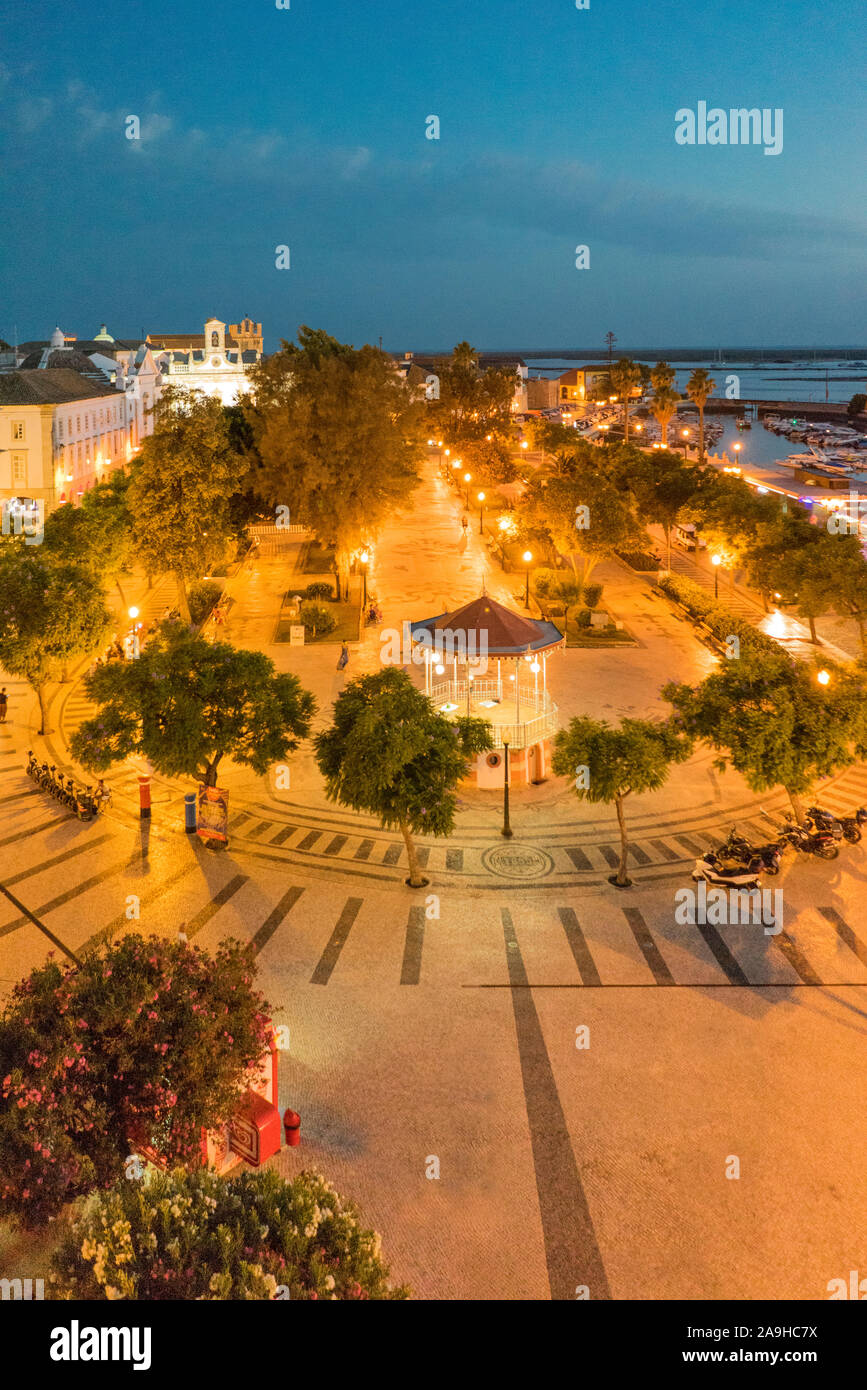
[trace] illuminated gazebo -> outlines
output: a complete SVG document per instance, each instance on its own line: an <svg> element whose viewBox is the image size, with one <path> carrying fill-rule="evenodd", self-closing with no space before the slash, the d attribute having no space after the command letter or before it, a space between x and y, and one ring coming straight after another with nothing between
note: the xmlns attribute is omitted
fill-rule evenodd
<svg viewBox="0 0 867 1390"><path fill-rule="evenodd" d="M540 782L547 776L551 739L558 729L557 709L547 690L547 656L565 645L565 637L553 623L515 613L484 593L459 609L409 624L413 643L424 649L425 690L441 713L452 719L468 714L487 719L492 727L494 750L477 756L472 778L480 787L502 787L504 777L503 745L508 742L510 753L510 780Z"/></svg>

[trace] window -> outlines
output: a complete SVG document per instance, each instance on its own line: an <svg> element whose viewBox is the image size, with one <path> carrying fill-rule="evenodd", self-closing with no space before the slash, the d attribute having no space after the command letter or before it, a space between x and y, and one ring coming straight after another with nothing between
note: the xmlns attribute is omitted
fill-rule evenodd
<svg viewBox="0 0 867 1390"><path fill-rule="evenodd" d="M81 430L81 417L77 415L76 420L76 433L80 434Z"/></svg>
<svg viewBox="0 0 867 1390"><path fill-rule="evenodd" d="M11 462L12 472L12 487L25 486L27 481L26 455L22 453L13 453Z"/></svg>
<svg viewBox="0 0 867 1390"><path fill-rule="evenodd" d="M58 423L58 435L59 439L63 439L63 420L59 418Z"/></svg>
<svg viewBox="0 0 867 1390"><path fill-rule="evenodd" d="M12 437L13 441L23 441L25 437L25 427L23 421L12 421Z"/></svg>
<svg viewBox="0 0 867 1390"><path fill-rule="evenodd" d="M100 410L99 415L99 423L102 424L104 420L104 414L103 410Z"/></svg>
<svg viewBox="0 0 867 1390"><path fill-rule="evenodd" d="M211 343L212 347L217 347L219 343L219 339L217 331L213 331L211 337Z"/></svg>
<svg viewBox="0 0 867 1390"><path fill-rule="evenodd" d="M89 428L89 415L85 414L84 420L85 422L85 432L88 432Z"/></svg>

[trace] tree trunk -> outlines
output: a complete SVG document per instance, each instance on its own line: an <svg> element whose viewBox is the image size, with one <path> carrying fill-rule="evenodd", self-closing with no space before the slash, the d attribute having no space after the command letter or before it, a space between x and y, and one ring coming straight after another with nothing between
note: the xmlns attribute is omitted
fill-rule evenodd
<svg viewBox="0 0 867 1390"><path fill-rule="evenodd" d="M122 609L126 610L126 601L120 583L119 576L116 576L115 583L120 598Z"/></svg>
<svg viewBox="0 0 867 1390"><path fill-rule="evenodd" d="M45 685L42 683L34 687L38 699L40 711L40 725L39 734L44 736L52 731L47 726L47 706L45 700Z"/></svg>
<svg viewBox="0 0 867 1390"><path fill-rule="evenodd" d="M799 797L787 787L785 789L790 801L791 806L798 824L802 824L804 820L804 813L802 804Z"/></svg>
<svg viewBox="0 0 867 1390"><path fill-rule="evenodd" d="M180 571L175 571L174 574L178 601L178 605L182 620L189 626L192 626L192 621L187 592L186 585L184 577Z"/></svg>
<svg viewBox="0 0 867 1390"><path fill-rule="evenodd" d="M671 570L672 546L672 540L671 535L672 527L667 524L666 529L667 557L667 567L670 572Z"/></svg>
<svg viewBox="0 0 867 1390"><path fill-rule="evenodd" d="M206 763L206 772L204 785L211 787L217 787L217 769L220 759L220 755Z"/></svg>
<svg viewBox="0 0 867 1390"><path fill-rule="evenodd" d="M815 621L815 617L811 615L808 615L808 620L812 643L817 645L821 644L816 632Z"/></svg>
<svg viewBox="0 0 867 1390"><path fill-rule="evenodd" d="M699 434L699 462L704 464L705 458L704 413L704 404L699 402L698 407L700 419Z"/></svg>
<svg viewBox="0 0 867 1390"><path fill-rule="evenodd" d="M413 887L424 887L428 881L421 873L415 843L407 823L401 819L399 823L406 847L409 869L409 885Z"/></svg>
<svg viewBox="0 0 867 1390"><path fill-rule="evenodd" d="M621 886L628 886L630 882L627 871L628 853L628 841L623 808L623 794L619 794L615 799L615 803L620 831L621 843L621 855L616 878L617 884Z"/></svg>

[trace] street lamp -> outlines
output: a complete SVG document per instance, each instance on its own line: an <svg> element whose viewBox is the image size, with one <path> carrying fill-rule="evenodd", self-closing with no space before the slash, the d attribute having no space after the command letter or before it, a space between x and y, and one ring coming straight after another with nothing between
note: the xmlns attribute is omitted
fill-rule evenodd
<svg viewBox="0 0 867 1390"><path fill-rule="evenodd" d="M510 779L509 766L509 740L505 734L503 738L504 758L504 787L503 810L503 826L500 834L506 838L511 838L513 834L510 824L509 807L509 783Z"/></svg>
<svg viewBox="0 0 867 1390"><path fill-rule="evenodd" d="M363 607L367 607L367 566L370 558L369 553L365 548L360 557L363 568L362 572L363 578Z"/></svg>
<svg viewBox="0 0 867 1390"><path fill-rule="evenodd" d="M464 474L464 481L467 486L466 489L466 508L468 512L470 507L469 498L469 485L472 479L472 474L468 472Z"/></svg>
<svg viewBox="0 0 867 1390"><path fill-rule="evenodd" d="M817 674L816 678L819 683L824 686L828 685L830 681L830 675L828 671L823 668Z"/></svg>
<svg viewBox="0 0 867 1390"><path fill-rule="evenodd" d="M533 558L532 551L526 550L522 557L526 567L525 598L525 608L529 609L529 566Z"/></svg>
<svg viewBox="0 0 867 1390"><path fill-rule="evenodd" d="M736 442L732 445L736 455L736 462L740 461L739 460L739 453L742 448L742 444L740 442Z"/></svg>
<svg viewBox="0 0 867 1390"><path fill-rule="evenodd" d="M477 495L477 499L480 507L480 519L479 534L483 536L483 518L485 494L484 491L480 491Z"/></svg>
<svg viewBox="0 0 867 1390"><path fill-rule="evenodd" d="M711 561L714 568L714 596L716 600L718 597L718 586L719 570L722 560L721 556L718 554L713 554L711 557Z"/></svg>

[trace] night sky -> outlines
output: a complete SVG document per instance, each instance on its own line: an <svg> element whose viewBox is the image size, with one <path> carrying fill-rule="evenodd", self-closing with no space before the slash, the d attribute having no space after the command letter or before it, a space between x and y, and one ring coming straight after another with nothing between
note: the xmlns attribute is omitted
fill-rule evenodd
<svg viewBox="0 0 867 1390"><path fill-rule="evenodd" d="M441 348L466 337L479 348L556 348L599 343L611 328L622 345L853 344L864 340L864 85L858 57L864 15L862 0L729 0L724 5L595 0L582 12L569 0L433 0L409 5L359 0L294 0L285 12L271 0L158 0L126 5L27 0L0 15L0 206L2 210L0 337L46 338L55 324L87 338L105 321L116 336L200 330L205 317L262 319L267 350L306 321L354 344L379 338L392 350ZM674 139L676 110L710 106L784 108L784 151L767 157L760 146L679 146ZM275 269L276 246L290 246L291 269ZM590 269L575 269L576 245L590 246ZM441 120L439 141L424 138L429 114ZM130 114L141 120L141 140L125 138Z"/></svg>

